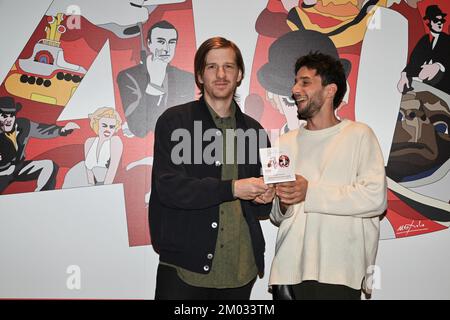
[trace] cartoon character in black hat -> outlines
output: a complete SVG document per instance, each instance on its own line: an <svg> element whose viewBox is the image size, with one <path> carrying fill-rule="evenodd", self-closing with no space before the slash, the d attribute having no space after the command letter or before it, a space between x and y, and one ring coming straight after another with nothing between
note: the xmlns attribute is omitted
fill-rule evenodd
<svg viewBox="0 0 450 320"><path fill-rule="evenodd" d="M37 186L35 191L48 190L54 189L56 182L56 175L59 167L51 160L42 160L30 161L25 159L25 148L30 137L42 139L47 139L62 136L66 136L79 127L76 123L70 122L63 127L55 125L36 123L24 118L16 118L16 114L21 110L22 106L20 103L16 103L12 97L0 97L0 195L12 181L24 181L37 180Z"/></svg>
<svg viewBox="0 0 450 320"><path fill-rule="evenodd" d="M411 54L409 62L401 74L401 77L397 87L399 91L405 93L413 89L411 86L412 78L417 77L424 82L438 89L450 94L450 36L443 31L446 16L437 5L431 5L426 8L424 19L428 21L427 25L431 33L422 37L416 45Z"/></svg>
<svg viewBox="0 0 450 320"><path fill-rule="evenodd" d="M300 30L298 31L288 32L276 40L269 48L269 61L259 69L257 73L258 79L261 85L266 91L266 97L272 105L281 113L285 115L287 122L281 130L281 134L291 130L297 129L299 125L299 120L297 117L297 107L293 99L291 90L295 77L294 68L296 60L300 57L306 55L311 52L319 52L330 55L338 60L339 58L337 50L333 42L325 35L319 32L311 30ZM345 59L340 59L348 76L351 66L349 61Z"/></svg>

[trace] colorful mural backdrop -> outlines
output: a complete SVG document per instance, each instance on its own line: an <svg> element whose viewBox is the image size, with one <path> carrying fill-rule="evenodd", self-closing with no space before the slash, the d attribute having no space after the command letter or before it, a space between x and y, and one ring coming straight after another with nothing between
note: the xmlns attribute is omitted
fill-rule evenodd
<svg viewBox="0 0 450 320"><path fill-rule="evenodd" d="M195 94L191 63L195 50L195 38L191 1L105 1L88 4L84 1L54 1L44 16L0 87L1 97L12 97L10 109L2 111L0 194L7 194L69 188L86 188L93 185L120 183L124 186L129 242L130 246L150 244L147 216L152 158L154 124L158 116L171 105L193 100ZM79 87L82 94L96 95L96 90L105 86L89 81L89 77L113 82L114 98L110 105L96 105L93 98L93 104L82 105L75 103ZM78 8L83 8L82 14L66 15L67 8Z"/></svg>
<svg viewBox="0 0 450 320"><path fill-rule="evenodd" d="M448 64L450 59L449 28L446 17L450 7L447 1L371 0L367 1L329 0L279 1L269 0L266 7L258 17L255 27L259 35L254 57L251 78L250 93L245 102L245 110L259 119L265 128L279 128L282 133L299 127L295 104L291 98L290 87L293 82L292 66L299 55L314 51L323 51L340 58L348 75L348 92L337 112L340 117L364 121L374 112L363 108L370 103L368 92L359 89L366 86L394 110L394 118L390 119L388 113L378 126L393 122L392 143L387 159L387 170L389 190L389 203L387 212L383 220L382 239L400 238L447 229L450 223L449 131L449 121L450 85ZM400 99L389 99L389 92L377 92L382 84L390 79L389 69L384 69L387 63L378 59L377 55L387 56L385 50L390 50L387 55L396 65L403 64L390 91L397 90ZM382 45L391 35L396 33L403 23L407 28L407 40L402 47L400 38L391 46ZM369 64L374 68L383 70L383 78L377 78ZM373 35L377 33L385 33L381 37ZM360 104L355 105L358 96Z"/></svg>
<svg viewBox="0 0 450 320"><path fill-rule="evenodd" d="M153 151L153 132L156 120L168 107L189 101L197 97L193 72L193 59L196 48L192 0L158 0L112 1L54 0L0 86L0 195L71 188L88 188L95 185L123 184L129 242L130 247L151 244L147 218ZM338 116L358 120L373 119L375 125L385 126L389 142L386 163L389 186L389 207L383 221L382 238L386 239L412 236L447 229L450 224L450 138L448 129L450 122L450 46L448 14L450 10L449 1L415 0L270 0L255 22L255 31L258 35L252 66L248 66L250 81L249 94L241 100L244 111L260 121L264 128L282 133L298 128L295 105L290 92L294 77L293 64L298 57L311 51L324 51L342 60L348 77L348 93L337 112ZM369 110L371 92L375 94L392 112L378 120L369 115L375 110ZM397 28L405 30L405 39L394 39L395 45L388 46L383 41L394 36ZM389 69L383 70L386 61L379 60L381 53L390 57L391 63L400 69L393 74ZM106 105L101 97L110 91L114 94ZM378 92L384 84L389 86L386 92ZM374 71L382 71L382 76L376 76Z"/></svg>

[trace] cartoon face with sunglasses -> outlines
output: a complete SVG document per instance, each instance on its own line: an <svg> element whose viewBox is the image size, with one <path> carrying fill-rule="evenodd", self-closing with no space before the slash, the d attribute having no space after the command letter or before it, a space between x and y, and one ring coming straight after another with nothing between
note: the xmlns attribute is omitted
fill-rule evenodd
<svg viewBox="0 0 450 320"><path fill-rule="evenodd" d="M424 15L424 20L429 20L428 27L429 27L431 32L436 33L440 33L443 31L443 27L446 21L446 19L445 18L447 14L441 11L441 9L436 5L432 5L427 7L425 17Z"/></svg>
<svg viewBox="0 0 450 320"><path fill-rule="evenodd" d="M446 21L442 16L438 16L430 20L430 27L432 32L438 33L442 32L443 28L443 26Z"/></svg>

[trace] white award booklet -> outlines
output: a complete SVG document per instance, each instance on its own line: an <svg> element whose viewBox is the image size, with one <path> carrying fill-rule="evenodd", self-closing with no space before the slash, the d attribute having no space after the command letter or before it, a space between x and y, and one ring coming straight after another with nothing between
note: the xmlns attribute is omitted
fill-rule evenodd
<svg viewBox="0 0 450 320"><path fill-rule="evenodd" d="M295 181L294 165L291 160L290 156L286 150L281 150L277 147L272 148L260 148L260 154L262 169L265 184L277 183L291 181Z"/></svg>

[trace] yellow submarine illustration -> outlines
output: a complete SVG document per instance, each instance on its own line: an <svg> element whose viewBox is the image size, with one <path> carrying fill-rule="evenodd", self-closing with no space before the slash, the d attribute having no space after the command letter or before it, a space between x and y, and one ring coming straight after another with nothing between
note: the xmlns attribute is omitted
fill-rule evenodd
<svg viewBox="0 0 450 320"><path fill-rule="evenodd" d="M87 71L81 66L67 62L64 57L64 52L60 45L60 38L62 34L66 32L66 27L61 24L66 16L59 12L56 16L47 16L48 25L45 29L46 34L46 38L38 41L34 47L32 56L27 59L19 59L12 68L5 82L5 88L10 94L31 100L54 105L65 106L77 88Z"/></svg>

